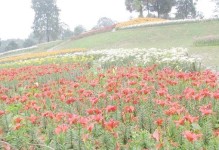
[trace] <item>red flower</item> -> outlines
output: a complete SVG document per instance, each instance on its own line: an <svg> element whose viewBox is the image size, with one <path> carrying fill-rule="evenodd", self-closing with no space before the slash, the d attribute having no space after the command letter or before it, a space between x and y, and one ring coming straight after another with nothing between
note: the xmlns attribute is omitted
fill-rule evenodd
<svg viewBox="0 0 219 150"><path fill-rule="evenodd" d="M14 120L16 124L21 123L21 122L23 119L19 117Z"/></svg>
<svg viewBox="0 0 219 150"><path fill-rule="evenodd" d="M39 117L37 117L32 114L31 115L29 118L30 122L33 124L35 124L38 118Z"/></svg>
<svg viewBox="0 0 219 150"><path fill-rule="evenodd" d="M167 110L165 110L165 114L169 116L177 114L177 108L176 107L172 107Z"/></svg>
<svg viewBox="0 0 219 150"><path fill-rule="evenodd" d="M128 113L133 113L135 109L133 106L126 106L125 108L125 112Z"/></svg>
<svg viewBox="0 0 219 150"><path fill-rule="evenodd" d="M157 89L157 93L159 96L163 96L167 94L168 93L167 89L163 88L158 90Z"/></svg>
<svg viewBox="0 0 219 150"><path fill-rule="evenodd" d="M214 135L219 137L219 129L214 131Z"/></svg>
<svg viewBox="0 0 219 150"><path fill-rule="evenodd" d="M59 125L55 130L55 133L58 134L67 132L67 131L69 127L65 124L61 124L63 125Z"/></svg>
<svg viewBox="0 0 219 150"><path fill-rule="evenodd" d="M199 118L200 117L194 117L190 115L186 115L184 118L186 119L184 120L191 122L189 123L197 122Z"/></svg>
<svg viewBox="0 0 219 150"><path fill-rule="evenodd" d="M93 121L94 119L97 123L101 123L103 119L103 116L100 114L93 116Z"/></svg>
<svg viewBox="0 0 219 150"><path fill-rule="evenodd" d="M102 111L100 109L96 108L90 108L92 109L88 109L87 112L89 115L100 114Z"/></svg>
<svg viewBox="0 0 219 150"><path fill-rule="evenodd" d="M201 115L209 115L213 113L212 106L211 104L207 104L209 105L200 106L200 107L199 111L203 114Z"/></svg>
<svg viewBox="0 0 219 150"><path fill-rule="evenodd" d="M163 119L159 118L155 121L153 122L159 126L161 126L163 122Z"/></svg>
<svg viewBox="0 0 219 150"><path fill-rule="evenodd" d="M215 92L213 94L214 99L219 99L219 91Z"/></svg>
<svg viewBox="0 0 219 150"><path fill-rule="evenodd" d="M79 118L79 116L73 114L71 115L70 115L68 120L69 124L72 124L70 125L75 124L78 122Z"/></svg>
<svg viewBox="0 0 219 150"><path fill-rule="evenodd" d="M106 107L106 111L109 112L114 112L118 109L117 108L116 106L109 105Z"/></svg>
<svg viewBox="0 0 219 150"><path fill-rule="evenodd" d="M14 130L19 130L21 128L21 124L19 123L15 125Z"/></svg>
<svg viewBox="0 0 219 150"><path fill-rule="evenodd" d="M175 122L177 127L180 125L184 125L185 121L185 118L183 118L177 121L173 121Z"/></svg>
<svg viewBox="0 0 219 150"><path fill-rule="evenodd" d="M67 99L66 102L67 104L71 104L76 101L76 98L71 97Z"/></svg>
<svg viewBox="0 0 219 150"><path fill-rule="evenodd" d="M156 129L154 133L153 132L152 136L157 142L160 140L161 135L158 129Z"/></svg>
<svg viewBox="0 0 219 150"><path fill-rule="evenodd" d="M5 111L0 110L0 116L1 116L5 114Z"/></svg>
<svg viewBox="0 0 219 150"><path fill-rule="evenodd" d="M119 122L112 119L110 121L106 122L104 122L104 126L107 130L111 131L119 125Z"/></svg>
<svg viewBox="0 0 219 150"><path fill-rule="evenodd" d="M183 132L183 135L188 141L193 142L199 139L202 135L203 134L197 134L187 130L188 131Z"/></svg>
<svg viewBox="0 0 219 150"><path fill-rule="evenodd" d="M90 133L92 131L94 127L94 123L91 124L87 126L87 129Z"/></svg>
<svg viewBox="0 0 219 150"><path fill-rule="evenodd" d="M2 95L0 98L1 99L4 101L5 101L9 98L8 97L7 95Z"/></svg>

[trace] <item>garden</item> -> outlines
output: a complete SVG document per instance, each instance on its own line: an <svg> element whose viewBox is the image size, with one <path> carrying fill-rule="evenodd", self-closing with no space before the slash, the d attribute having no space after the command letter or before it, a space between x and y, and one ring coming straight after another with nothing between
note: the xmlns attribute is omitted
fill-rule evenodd
<svg viewBox="0 0 219 150"><path fill-rule="evenodd" d="M32 55L20 55L16 57L5 58L1 60L0 69L0 141L2 149L18 149L25 150L46 149L50 150L75 149L80 150L103 149L113 150L172 149L188 150L189 149L217 149L219 145L219 97L218 74L212 70L208 70L202 67L200 58L188 56L187 49L178 47L170 49L113 49L97 50L75 49L63 50Z"/></svg>

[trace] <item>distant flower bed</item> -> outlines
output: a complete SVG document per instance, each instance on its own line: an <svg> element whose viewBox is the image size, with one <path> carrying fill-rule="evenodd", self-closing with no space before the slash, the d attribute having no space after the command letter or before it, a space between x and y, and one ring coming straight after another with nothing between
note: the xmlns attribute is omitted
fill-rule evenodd
<svg viewBox="0 0 219 150"><path fill-rule="evenodd" d="M196 46L212 46L219 45L219 35L210 35L208 36L201 37L195 38L193 45L194 44Z"/></svg>
<svg viewBox="0 0 219 150"><path fill-rule="evenodd" d="M70 54L64 54L63 57L70 56L93 56L93 59L92 64L96 67L100 67L107 68L111 66L117 66L134 65L145 66L155 64L159 64L160 67L168 66L172 68L186 70L197 70L200 66L200 62L199 58L193 58L188 55L187 49L178 47L179 48L165 49L158 49L154 48L148 49L137 49L139 48L131 49L117 49L95 50L91 50L84 52L78 52Z"/></svg>
<svg viewBox="0 0 219 150"><path fill-rule="evenodd" d="M115 25L112 26L106 27L105 27L97 29L94 29L81 34L81 35L76 36L72 38L72 40L76 40L82 38L93 35L100 33L108 32L112 31L115 27Z"/></svg>
<svg viewBox="0 0 219 150"><path fill-rule="evenodd" d="M75 49L58 50L49 52L45 52L31 53L24 54L10 57L5 57L7 58L0 59L0 63L11 62L13 61L24 60L36 58L40 58L49 56L53 56L62 54L76 52L80 51L84 51L86 49L82 48L77 48Z"/></svg>
<svg viewBox="0 0 219 150"><path fill-rule="evenodd" d="M150 22L141 22L134 24L129 24L128 26L128 24L125 26L126 25L122 26L116 26L116 28L117 30L122 29L129 29L141 27L152 26L157 26L166 25L177 24L188 23L197 22L201 22L210 21L219 20L219 18L211 18L209 19L188 19L172 20L160 21L154 22L156 21L152 22L154 21Z"/></svg>
<svg viewBox="0 0 219 150"><path fill-rule="evenodd" d="M135 18L137 19L133 19L129 21L118 23L116 26L116 28L120 28L129 26L136 25L144 23L158 22L162 22L167 21L165 19L157 18Z"/></svg>
<svg viewBox="0 0 219 150"><path fill-rule="evenodd" d="M24 66L33 64L37 65L48 64L70 63L75 62L81 62L79 63L85 62L89 63L94 67L108 68L112 66L128 66L132 65L137 66L146 66L154 64L159 64L159 67L164 68L162 67L168 66L177 70L199 70L201 66L199 57L192 57L188 55L187 49L179 47L175 48L169 49L158 49L154 48L146 49L140 49L136 48L132 49L110 49L100 50L78 51L61 51L64 53L56 53L56 55L52 55L50 51L46 53L45 57L36 57L36 55L33 55L32 58L23 56L19 58L18 56L11 58L15 61L10 61L5 59L5 63L0 64L0 68L10 67L14 68L15 67Z"/></svg>

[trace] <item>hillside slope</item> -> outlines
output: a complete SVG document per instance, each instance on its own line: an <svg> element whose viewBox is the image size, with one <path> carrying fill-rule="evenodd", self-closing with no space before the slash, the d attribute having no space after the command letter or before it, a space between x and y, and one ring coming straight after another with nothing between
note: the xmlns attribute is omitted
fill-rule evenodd
<svg viewBox="0 0 219 150"><path fill-rule="evenodd" d="M214 35L219 35L219 20L214 21L202 22L180 24L160 26L148 27L144 27L132 29L120 30L119 31L103 33L91 36L76 40L72 40L68 42L60 47L56 47L56 49L79 48L101 49L120 48L152 48L150 47L160 48L164 49L174 47L184 47L189 49L190 54L198 55L204 59L204 63L211 66L219 66L219 46L208 46L198 47L194 46L194 39L205 36Z"/></svg>

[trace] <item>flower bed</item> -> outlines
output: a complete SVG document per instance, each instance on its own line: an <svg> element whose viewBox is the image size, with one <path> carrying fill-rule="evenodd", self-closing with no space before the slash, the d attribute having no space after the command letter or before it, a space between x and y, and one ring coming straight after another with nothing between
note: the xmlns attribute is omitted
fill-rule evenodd
<svg viewBox="0 0 219 150"><path fill-rule="evenodd" d="M48 52L44 52L30 53L14 56L4 58L0 59L0 63L11 62L15 61L24 60L36 58L40 58L49 56L53 56L67 53L71 53L81 51L85 51L85 49L81 48L76 48L78 49L73 49L59 50Z"/></svg>
<svg viewBox="0 0 219 150"><path fill-rule="evenodd" d="M115 25L107 27L106 27L92 30L88 31L77 36L70 38L73 40L75 40L89 36L101 33L108 32L112 31L115 27Z"/></svg>
<svg viewBox="0 0 219 150"><path fill-rule="evenodd" d="M133 26L146 23L161 22L167 21L165 19L157 18L135 18L137 19L133 19L129 21L123 22L116 24L116 28L115 26L116 30L118 28L123 28L131 26Z"/></svg>
<svg viewBox="0 0 219 150"><path fill-rule="evenodd" d="M168 66L172 68L186 70L196 70L200 69L200 59L198 58L193 58L188 55L187 49L178 47L180 48L164 49L158 49L154 48L148 49L137 49L139 48L131 49L115 49L95 50L91 50L84 52L78 52L70 54L62 55L65 56L93 56L94 60L93 59L92 64L96 67L102 67L106 68L112 66L123 66L132 65L137 66L135 65L145 66L150 65L155 63L158 64L163 67Z"/></svg>
<svg viewBox="0 0 219 150"><path fill-rule="evenodd" d="M210 21L219 20L219 18L212 18L208 19L190 19L174 20L169 20L158 22L152 22L140 23L133 25L132 25L121 27L116 28L117 30L124 29L129 29L141 27L154 26L170 25L177 24L189 23L196 22L201 22Z"/></svg>
<svg viewBox="0 0 219 150"><path fill-rule="evenodd" d="M112 150L119 149L217 149L219 146L219 124L218 120L219 112L219 88L217 82L217 76L209 70L198 72L187 72L177 71L167 68L161 69L156 65L144 67L128 66L130 67L112 67L105 70L100 68L90 68L89 64L61 64L53 65L32 66L10 69L0 69L0 148L6 149L108 149Z"/></svg>

